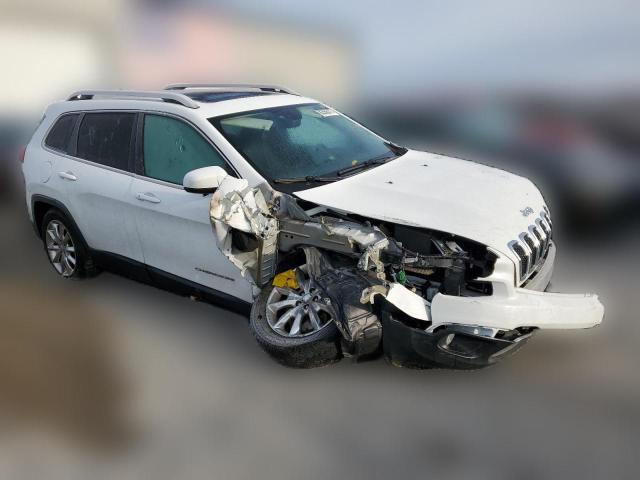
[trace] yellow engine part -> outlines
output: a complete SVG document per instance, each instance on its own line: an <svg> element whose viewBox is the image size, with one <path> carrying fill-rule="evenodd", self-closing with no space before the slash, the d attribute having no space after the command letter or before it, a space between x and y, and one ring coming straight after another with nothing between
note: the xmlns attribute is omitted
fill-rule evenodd
<svg viewBox="0 0 640 480"><path fill-rule="evenodd" d="M285 271L278 274L274 277L272 282L273 286L284 288L298 289L299 286L296 275L296 269L291 269L286 271Z"/></svg>

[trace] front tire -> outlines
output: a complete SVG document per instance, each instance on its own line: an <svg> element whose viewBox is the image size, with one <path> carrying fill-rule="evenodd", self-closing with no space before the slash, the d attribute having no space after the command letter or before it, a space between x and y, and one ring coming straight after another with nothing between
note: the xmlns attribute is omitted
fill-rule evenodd
<svg viewBox="0 0 640 480"><path fill-rule="evenodd" d="M250 328L257 341L264 351L280 364L294 368L313 368L328 365L339 361L342 357L340 346L340 334L332 319L328 319L320 328L300 335L297 329L295 334L288 334L281 328L275 328L269 322L267 309L271 308L273 313L274 298L282 289L270 285L263 288L252 308L250 316ZM286 309L279 318L285 317L288 313ZM277 299L282 303L289 301ZM292 327L287 331L291 332Z"/></svg>

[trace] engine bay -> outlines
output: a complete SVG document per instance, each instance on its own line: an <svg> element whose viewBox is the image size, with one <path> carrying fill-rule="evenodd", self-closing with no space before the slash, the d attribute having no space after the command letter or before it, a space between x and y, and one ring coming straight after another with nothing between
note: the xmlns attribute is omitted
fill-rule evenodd
<svg viewBox="0 0 640 480"><path fill-rule="evenodd" d="M312 283L326 305L319 314L329 314L342 336L342 351L347 357L364 358L382 350L383 323L399 322L405 327L428 336L428 344L433 342L435 332L428 332L431 322L430 304L437 294L468 297L492 295L492 283L480 280L492 273L497 256L479 243L452 234L390 222L384 222L322 207L273 190L267 184L251 189L244 180L227 177L213 196L211 203L211 218L220 248L253 284L257 296L262 289L274 286L280 289L300 290L302 284ZM313 318L309 315L296 329L296 334L304 334L306 328L311 328L311 321L322 323L322 315ZM493 338L504 333L493 330L480 332L476 330L474 335ZM279 304L287 303L279 297Z"/></svg>

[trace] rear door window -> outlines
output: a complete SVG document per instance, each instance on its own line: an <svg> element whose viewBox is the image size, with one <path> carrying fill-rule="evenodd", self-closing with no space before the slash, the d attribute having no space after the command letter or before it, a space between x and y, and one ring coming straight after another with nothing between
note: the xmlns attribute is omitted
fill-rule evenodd
<svg viewBox="0 0 640 480"><path fill-rule="evenodd" d="M60 117L57 120L47 136L45 141L45 145L50 148L65 153L69 153L70 142L76 122L80 114L68 114Z"/></svg>
<svg viewBox="0 0 640 480"><path fill-rule="evenodd" d="M104 113L89 113L85 114L78 131L77 156L81 158L107 166L123 170L129 170L129 160L132 149L133 130L136 116L134 113L124 113L106 112Z"/></svg>
<svg viewBox="0 0 640 480"><path fill-rule="evenodd" d="M144 118L143 148L144 174L149 177L178 185L182 185L185 174L199 168L211 166L219 166L231 173L223 157L201 134L192 127L184 122L174 118L166 116L146 114Z"/></svg>

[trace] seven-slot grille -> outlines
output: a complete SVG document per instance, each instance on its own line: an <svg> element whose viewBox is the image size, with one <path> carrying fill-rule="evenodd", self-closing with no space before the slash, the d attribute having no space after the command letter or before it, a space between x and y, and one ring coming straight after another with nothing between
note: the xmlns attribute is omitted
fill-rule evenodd
<svg viewBox="0 0 640 480"><path fill-rule="evenodd" d="M529 226L527 231L521 233L517 240L510 241L509 246L519 259L520 283L524 282L537 268L545 258L550 244L552 233L552 223L546 206L545 209L532 225Z"/></svg>

